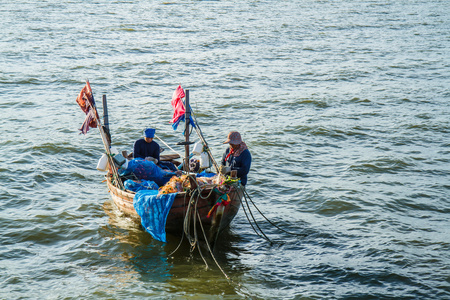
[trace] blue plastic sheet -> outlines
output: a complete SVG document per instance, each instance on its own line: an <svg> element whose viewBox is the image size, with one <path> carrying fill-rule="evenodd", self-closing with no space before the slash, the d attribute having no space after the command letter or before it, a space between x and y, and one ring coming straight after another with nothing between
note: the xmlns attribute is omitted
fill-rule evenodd
<svg viewBox="0 0 450 300"><path fill-rule="evenodd" d="M206 170L202 171L201 173L197 174L196 178L197 177L205 177L210 178L215 176L218 175L214 173L210 173L206 172Z"/></svg>
<svg viewBox="0 0 450 300"><path fill-rule="evenodd" d="M137 192L141 190L158 190L159 188L159 186L153 181L143 180L142 179L140 183L134 181L130 179L126 180L125 179L124 185L125 189L135 192Z"/></svg>
<svg viewBox="0 0 450 300"><path fill-rule="evenodd" d="M158 195L158 191L154 190L142 190L137 192L134 198L133 204L136 211L141 218L141 223L145 230L151 234L156 239L162 242L167 242L165 228L167 217L177 193L166 194Z"/></svg>

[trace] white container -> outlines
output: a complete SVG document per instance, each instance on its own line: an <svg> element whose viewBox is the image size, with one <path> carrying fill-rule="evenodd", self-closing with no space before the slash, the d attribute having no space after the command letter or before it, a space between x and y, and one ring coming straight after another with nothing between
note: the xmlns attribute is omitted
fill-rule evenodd
<svg viewBox="0 0 450 300"><path fill-rule="evenodd" d="M210 162L208 154L206 152L202 152L200 155L200 168L205 169L210 167Z"/></svg>
<svg viewBox="0 0 450 300"><path fill-rule="evenodd" d="M196 155L200 155L202 150L203 150L203 146L202 143L198 142L194 144L193 148L192 153Z"/></svg>
<svg viewBox="0 0 450 300"><path fill-rule="evenodd" d="M118 155L119 153L118 149L115 147L110 147L110 153L113 155Z"/></svg>
<svg viewBox="0 0 450 300"><path fill-rule="evenodd" d="M99 160L97 166L97 170L102 171L106 171L107 169L108 163L107 154L103 154Z"/></svg>

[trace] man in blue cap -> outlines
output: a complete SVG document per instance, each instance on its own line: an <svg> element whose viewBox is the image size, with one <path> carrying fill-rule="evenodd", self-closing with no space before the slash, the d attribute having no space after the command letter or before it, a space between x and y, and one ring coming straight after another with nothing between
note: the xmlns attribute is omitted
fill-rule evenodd
<svg viewBox="0 0 450 300"><path fill-rule="evenodd" d="M159 144L154 141L153 140L155 133L155 129L151 128L144 129L144 138L137 140L134 144L133 150L133 154L134 158L142 158L146 160L152 161L156 164L158 164L160 160L160 148Z"/></svg>

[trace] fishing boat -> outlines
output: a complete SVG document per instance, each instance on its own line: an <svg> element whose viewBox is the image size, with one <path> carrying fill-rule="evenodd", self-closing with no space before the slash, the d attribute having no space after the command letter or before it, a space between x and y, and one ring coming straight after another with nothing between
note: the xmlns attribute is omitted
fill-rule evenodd
<svg viewBox="0 0 450 300"><path fill-rule="evenodd" d="M185 228L187 219L195 220L197 228L200 232L202 226L206 236L197 234L201 240L207 240L212 247L213 247L220 233L228 227L239 210L242 196L235 188L229 193L230 201L227 206L219 206L208 218L208 213L213 210L218 201L219 195L213 192L215 186L211 185L199 190L200 194L193 194L194 189L190 189L177 194L168 214L165 227L166 232L175 235L194 233L193 223L189 228ZM131 191L121 189L113 183L113 175L109 172L106 176L106 182L112 199L119 210L137 222L141 223L141 218L136 211L133 204L133 200L136 193ZM195 203L191 202L195 199Z"/></svg>
<svg viewBox="0 0 450 300"><path fill-rule="evenodd" d="M228 227L238 212L244 192L234 173L229 176L220 174L220 170L211 153L198 124L193 116L189 103L189 90L181 90L183 97L179 99L184 107L185 135L185 141L180 143L186 149L182 164L176 160L182 157L178 154L161 155L159 160L172 162L183 166L182 173L185 181L182 185L183 189L177 191L166 216L164 228L166 232L176 235L185 236L191 244L202 240L207 242L208 247L213 248L222 231ZM153 219L153 216L139 214L135 206L135 199L138 192L134 192L125 188L124 183L125 178L120 174L120 167L111 152L111 138L108 126L107 114L106 97L103 96L104 125L101 123L89 82L89 80L81 91L76 101L87 115L81 130L84 134L91 128L99 128L106 154L107 164L106 184L112 199L119 210L132 219L142 224L144 228L156 238L148 224L143 222L144 219ZM196 176L200 175L189 169L190 146L192 143L189 139L190 125L194 128L202 144L203 153L208 155L209 160L216 171L214 179L203 181ZM146 207L146 212L157 211L161 208ZM184 103L180 100L185 97Z"/></svg>

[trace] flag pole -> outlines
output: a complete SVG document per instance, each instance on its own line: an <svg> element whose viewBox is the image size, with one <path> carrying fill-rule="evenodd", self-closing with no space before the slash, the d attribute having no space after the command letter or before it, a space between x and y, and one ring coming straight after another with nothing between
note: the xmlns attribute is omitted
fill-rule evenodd
<svg viewBox="0 0 450 300"><path fill-rule="evenodd" d="M86 83L89 89L93 101L87 101L94 113L94 118L99 129L101 136L107 155L109 165L118 186L119 186L123 191L124 187L120 178L118 174L118 171L114 163L113 159L111 155L109 144L107 139L106 134L100 120L99 120L97 111L94 98L90 84L88 79Z"/></svg>
<svg viewBox="0 0 450 300"><path fill-rule="evenodd" d="M103 143L106 151L109 164L111 170L118 186L123 190L124 188L122 181L120 180L120 176L118 175L118 171L114 163L114 161L110 151L110 147L107 145L109 144L107 140L106 134L100 120L97 117L97 111L95 105L96 104L92 105L90 104L92 109L94 109L94 117L95 119L100 132Z"/></svg>
<svg viewBox="0 0 450 300"><path fill-rule="evenodd" d="M212 162L217 173L219 173L219 168L210 150L196 119L195 115L190 106L189 101L189 90L183 90L180 85L175 92L172 100L173 102L175 96L177 96L183 106L184 110L185 124L185 142L177 143L179 145L185 145L185 158L183 161L183 168L186 172L190 169L188 168L189 162L189 144L191 143L189 140L189 126L191 122L191 115L193 116L192 125L195 129L197 134L200 139L209 158ZM178 90L178 88L182 90L184 95L180 97L179 95L175 94ZM175 105L172 103L174 110L176 111ZM185 98L185 102L181 101L182 98Z"/></svg>
<svg viewBox="0 0 450 300"><path fill-rule="evenodd" d="M190 116L191 114L189 102L189 90L185 90L185 154L184 169L187 174L189 171L189 134Z"/></svg>
<svg viewBox="0 0 450 300"><path fill-rule="evenodd" d="M103 109L103 123L104 131L105 131L109 147L111 146L111 139L109 123L109 119L107 106L107 102L106 95L103 95L102 99Z"/></svg>

